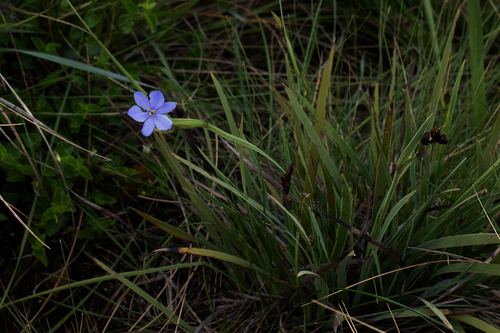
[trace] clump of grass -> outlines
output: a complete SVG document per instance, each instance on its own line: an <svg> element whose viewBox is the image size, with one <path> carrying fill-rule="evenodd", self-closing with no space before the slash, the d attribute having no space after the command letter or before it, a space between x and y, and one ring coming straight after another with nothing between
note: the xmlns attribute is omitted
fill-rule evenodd
<svg viewBox="0 0 500 333"><path fill-rule="evenodd" d="M63 327L81 330L133 329L198 331L310 331L335 329L415 331L419 329L496 331L498 258L497 187L498 98L486 89L496 84L496 65L483 72L481 59L490 57L498 26L493 14L481 16L479 2L470 1L466 13L454 3L435 8L426 0L411 6L381 4L360 12L325 3L311 8L300 2L293 3L206 6L187 1L174 8L150 2L138 6L131 2L102 5L61 2L53 8L61 34L40 32L46 23L31 13L42 13L37 4L28 4L29 14L14 5L8 9L32 21L6 22L11 38L4 42L5 61L20 65L4 79L15 87L1 99L6 122L28 120L23 128L11 125L0 150L5 183L2 195L8 203L27 213L27 226L50 250L21 229L13 232L19 242L15 264L8 263L0 309L9 323L26 330L55 331ZM155 132L153 141L139 135L140 127L126 115L136 90L163 90L176 105L173 131ZM35 76L33 61L40 61L54 69ZM23 270L36 278L26 284L35 292L25 293ZM43 267L47 279L27 268L32 264ZM34 27L39 37L27 39L24 33ZM494 32L481 39L480 24ZM41 311L34 312L30 306L42 299ZM21 184L26 195L15 197ZM12 80L14 73L30 79ZM28 251L36 257L21 259ZM17 107L24 100L25 110Z"/></svg>

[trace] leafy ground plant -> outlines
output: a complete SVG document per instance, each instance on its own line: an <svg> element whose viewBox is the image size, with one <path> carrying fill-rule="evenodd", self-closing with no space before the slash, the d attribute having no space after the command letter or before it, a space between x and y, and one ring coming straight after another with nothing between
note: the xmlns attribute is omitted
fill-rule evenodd
<svg viewBox="0 0 500 333"><path fill-rule="evenodd" d="M55 332L60 331L311 332L316 331L498 332L499 212L497 171L500 164L496 148L500 136L495 55L499 26L495 4L469 0L465 5L425 1L397 2L275 2L157 3L147 0L144 4L132 1L92 3L60 1L46 7L38 2L19 2L2 6L2 117L0 151L1 191L4 214L1 312L5 331Z"/></svg>

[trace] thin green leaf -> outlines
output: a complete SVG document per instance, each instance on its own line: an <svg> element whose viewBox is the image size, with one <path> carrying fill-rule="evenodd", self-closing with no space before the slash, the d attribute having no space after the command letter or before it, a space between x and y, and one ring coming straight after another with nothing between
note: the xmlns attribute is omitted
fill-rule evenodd
<svg viewBox="0 0 500 333"><path fill-rule="evenodd" d="M115 278L142 297L144 299L156 307L161 311L168 317L168 321L172 321L172 324L180 326L184 330L189 332L193 332L196 330L194 328L183 320L177 317L174 313L161 303L157 299L146 292L135 284L130 281L123 276L116 272L106 265L95 258L93 258L94 262Z"/></svg>
<svg viewBox="0 0 500 333"><path fill-rule="evenodd" d="M418 298L432 310L443 322L450 330L454 330L453 326L451 324L446 317L435 305L424 299L419 297L416 298Z"/></svg>
<svg viewBox="0 0 500 333"><path fill-rule="evenodd" d="M467 0L468 32L470 58L471 80L473 95L473 116L474 124L479 125L475 128L481 128L484 123L487 105L485 84L482 81L485 70L484 65L483 25L481 14L481 0Z"/></svg>
<svg viewBox="0 0 500 333"><path fill-rule="evenodd" d="M328 170L330 174L334 180L335 185L339 188L341 183L341 178L337 168L336 164L330 156L328 152L322 142L320 138L315 131L309 119L298 102L293 92L288 88L286 88L286 92L292 104L292 108L297 116L300 120L304 127L307 133L311 139L317 147L320 153L321 159L323 163Z"/></svg>
<svg viewBox="0 0 500 333"><path fill-rule="evenodd" d="M245 260L236 256L221 252L207 249L191 248L173 248L171 249L158 249L153 252L167 252L178 253L182 254L187 253L197 255L210 257L218 259L224 261L255 270L257 272L267 276L270 274L264 270L256 265L252 264Z"/></svg>
<svg viewBox="0 0 500 333"><path fill-rule="evenodd" d="M451 316L451 318L455 319L462 322L472 326L486 333L499 333L500 331L500 330L491 325L484 321L478 318L468 314L463 315Z"/></svg>

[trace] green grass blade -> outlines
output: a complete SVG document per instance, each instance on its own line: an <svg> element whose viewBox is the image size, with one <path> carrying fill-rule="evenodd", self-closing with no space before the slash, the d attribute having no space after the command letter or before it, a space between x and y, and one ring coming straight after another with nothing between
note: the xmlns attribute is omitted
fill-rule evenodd
<svg viewBox="0 0 500 333"><path fill-rule="evenodd" d="M259 148L245 140L233 135L229 134L228 133L223 131L214 125L208 124L207 129L217 134L238 144L240 144L259 153L265 157L271 162L283 173L285 173L285 171L280 164L279 164L266 153Z"/></svg>
<svg viewBox="0 0 500 333"><path fill-rule="evenodd" d="M146 95L148 94L146 92L137 82L123 67L116 59L113 55L102 43L99 39L92 31L73 6L69 0L67 0L67 2L77 17L81 22L89 33L100 46L108 55L113 62L120 70L130 81L135 87L138 90L142 92Z"/></svg>
<svg viewBox="0 0 500 333"><path fill-rule="evenodd" d="M314 130L319 137L321 136L325 126L326 106L331 82L331 74L333 62L334 48L332 48L328 61L328 64L323 72L315 115ZM315 144L311 144L309 152L309 156L307 164L307 172L305 178L304 193L314 193L314 188L316 180L317 170L320 157L317 146Z"/></svg>
<svg viewBox="0 0 500 333"><path fill-rule="evenodd" d="M222 252L206 249L192 248L173 248L169 249L158 249L153 252L167 252L184 254L185 253L215 258L220 260L238 265L244 267L252 269L261 274L268 276L270 274L261 268L252 264L245 260L236 256L232 255Z"/></svg>
<svg viewBox="0 0 500 333"><path fill-rule="evenodd" d="M352 225L353 213L353 206L351 189L349 187L346 180L342 174L342 190L341 203L340 220L341 220L350 225ZM346 246L348 231L347 229L341 226L337 226L337 234L335 238L335 243L332 254L330 256L330 260L333 260L341 256Z"/></svg>
<svg viewBox="0 0 500 333"><path fill-rule="evenodd" d="M180 183L183 189L188 195L196 209L198 214L203 221L209 221L213 224L222 229L224 229L223 225L203 200L199 196L192 184L185 178L182 166L179 163L167 150L169 146L165 139L165 136L155 131L154 134L156 139L159 144L160 151L173 171L177 179ZM212 234L216 243L220 245L220 240L217 234ZM216 231L211 229L211 233ZM207 228L212 229L209 225Z"/></svg>
<svg viewBox="0 0 500 333"><path fill-rule="evenodd" d="M211 72L211 76L222 104L226 117L230 127L231 133L234 137L239 137L239 132L232 113L226 96L219 82Z"/></svg>
<svg viewBox="0 0 500 333"><path fill-rule="evenodd" d="M469 199L469 198L474 192L474 188L480 188L483 183L490 177L495 173L500 166L500 159L499 159L485 172L479 176L479 178L474 182L473 186L471 186L465 190L464 190L462 194L455 202L452 207L453 208L454 208L460 205L465 201Z"/></svg>
<svg viewBox="0 0 500 333"><path fill-rule="evenodd" d="M325 124L325 128L330 135L331 135L333 139L337 144L339 146L340 150L347 154L351 159L351 160L356 166L363 175L365 179L366 184L373 184L373 178L366 167L360 159L358 155L347 143L333 127L330 123L326 122Z"/></svg>
<svg viewBox="0 0 500 333"><path fill-rule="evenodd" d="M291 90L287 87L286 92L292 104L292 108L296 115L304 126L304 128L314 144L315 144L319 151L321 159L323 163L328 170L333 179L335 184L337 188L340 188L341 180L340 174L336 165L336 164L330 156L320 138L315 131L314 128L309 119L298 102L294 94Z"/></svg>
<svg viewBox="0 0 500 333"><path fill-rule="evenodd" d="M393 113L394 97L393 95L390 103L386 117L385 126L382 137L382 143L380 151L378 155L376 173L375 186L373 194L373 203L372 210L374 217L378 212L382 201L385 195L387 185L390 180L390 175L386 177L386 172L389 165L389 158L392 135L393 123ZM394 67L393 71L395 71Z"/></svg>
<svg viewBox="0 0 500 333"><path fill-rule="evenodd" d="M495 234L483 233L478 234L472 234L462 235L443 237L438 239L434 239L426 242L417 246L417 248L428 249L436 249L456 247L475 246L490 244L496 244L500 243L500 241Z"/></svg>
<svg viewBox="0 0 500 333"><path fill-rule="evenodd" d="M440 63L438 74L435 81L432 95L431 102L429 108L428 114L436 114L437 112L439 102L445 75L447 70L451 52L451 47L454 34L455 30L455 26L460 14L460 10L458 10L455 16L452 27L449 34L446 45L444 53L442 59Z"/></svg>
<svg viewBox="0 0 500 333"><path fill-rule="evenodd" d="M400 210L410 199L415 193L417 191L413 191L404 197L393 207L388 215L385 220L382 226L378 235L374 235L374 237L377 241L382 242L383 239L386 231L390 225L393 220L396 216Z"/></svg>
<svg viewBox="0 0 500 333"><path fill-rule="evenodd" d="M161 229L167 232L175 237L180 239L186 241L192 242L197 244L200 243L206 246L212 246L206 239L202 238L196 237L182 230L167 223L157 219L136 209L131 209L145 219L149 221Z"/></svg>
<svg viewBox="0 0 500 333"><path fill-rule="evenodd" d="M151 304L156 307L165 314L172 323L179 326L184 330L188 332L193 332L196 330L194 328L183 320L177 317L174 313L161 303L155 298L133 283L107 266L105 264L94 258L93 257L94 262L103 269L116 279L122 283L135 292Z"/></svg>
<svg viewBox="0 0 500 333"><path fill-rule="evenodd" d="M453 138L455 134L451 130L451 124L456 105L460 84L464 69L466 60L464 60L457 75L452 92L449 105L446 116L445 127L444 131L448 137ZM441 155L443 155L446 149L444 145L441 149Z"/></svg>
<svg viewBox="0 0 500 333"><path fill-rule="evenodd" d="M126 82L131 82L131 80L125 76L118 74L83 63L76 61L53 55L39 52L35 51L31 51L15 49L10 49L0 48L0 52L16 52L21 53L56 63L86 72L87 72L106 77L109 77ZM156 87L137 81L136 82L140 85L150 88L156 88Z"/></svg>
<svg viewBox="0 0 500 333"><path fill-rule="evenodd" d="M437 36L437 32L434 20L433 11L432 7L431 0L424 0L424 3L423 1L426 16L429 26L429 30L431 31L431 35L433 46L434 53L436 57L436 60L439 61L439 50L440 52L439 42Z"/></svg>
<svg viewBox="0 0 500 333"><path fill-rule="evenodd" d="M413 137L409 144L406 146L398 160L396 166L397 169L401 168L405 163L409 162L412 155L416 147L420 144L420 140L425 131L429 130L432 123L434 119L434 115L432 113L420 127Z"/></svg>
<svg viewBox="0 0 500 333"><path fill-rule="evenodd" d="M473 95L473 118L476 128L482 128L481 124L483 124L485 120L485 116L487 109L486 93L484 81L482 82L485 69L484 68L484 56L483 33L483 25L481 15L481 6L479 0L468 0L467 3L468 29L470 58L471 80Z"/></svg>
<svg viewBox="0 0 500 333"><path fill-rule="evenodd" d="M479 175L485 172L491 165L495 157L496 148L497 144L500 139L500 116L497 115L497 118L491 132L490 138L488 143L486 147L483 151L482 157L478 161L478 173Z"/></svg>
<svg viewBox="0 0 500 333"><path fill-rule="evenodd" d="M426 300L422 298L418 297L419 299L433 311L449 329L453 331L454 329L453 327L446 317L443 313L443 312L438 309L435 305Z"/></svg>
<svg viewBox="0 0 500 333"><path fill-rule="evenodd" d="M459 273L465 271L472 273L489 275L494 276L500 276L500 264L483 263L479 263L475 262L476 263L459 263L447 265L440 268L435 274L436 276L438 275L450 273Z"/></svg>
<svg viewBox="0 0 500 333"><path fill-rule="evenodd" d="M478 318L468 314L463 315L451 316L450 318L460 321L478 329L483 332L488 333L500 333L500 330L491 325L484 321Z"/></svg>

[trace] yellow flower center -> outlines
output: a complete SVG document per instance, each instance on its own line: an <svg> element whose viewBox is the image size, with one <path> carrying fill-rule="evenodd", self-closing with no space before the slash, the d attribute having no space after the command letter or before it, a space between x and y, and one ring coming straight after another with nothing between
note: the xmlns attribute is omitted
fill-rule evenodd
<svg viewBox="0 0 500 333"><path fill-rule="evenodd" d="M149 108L146 110L149 111L149 116L154 116L156 111L154 110L152 110Z"/></svg>

